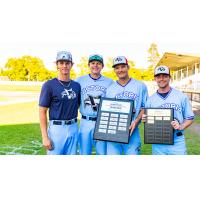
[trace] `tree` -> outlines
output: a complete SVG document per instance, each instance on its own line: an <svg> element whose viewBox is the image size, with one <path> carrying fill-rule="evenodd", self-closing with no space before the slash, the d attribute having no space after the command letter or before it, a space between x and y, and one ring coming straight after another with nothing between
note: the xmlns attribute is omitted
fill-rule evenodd
<svg viewBox="0 0 200 200"><path fill-rule="evenodd" d="M46 69L43 62L40 58L30 56L26 55L28 56L23 56L20 58L9 58L5 66L5 71L4 69L3 75L4 75L8 76L10 80L30 81L43 81L52 78L55 74L52 72Z"/></svg>
<svg viewBox="0 0 200 200"><path fill-rule="evenodd" d="M160 55L158 51L157 46L155 43L152 43L150 46L149 50L148 48L148 52L150 55L148 57L148 61L150 64L147 71L148 77L148 79L153 80L154 78L154 68L155 68L157 64L160 59Z"/></svg>
<svg viewBox="0 0 200 200"><path fill-rule="evenodd" d="M78 73L78 77L88 74L89 74L90 71L88 65L88 58L85 56L81 58L80 63L77 64L77 67L79 71Z"/></svg>
<svg viewBox="0 0 200 200"><path fill-rule="evenodd" d="M102 71L102 75L103 75L110 78L114 80L117 80L117 77L115 73L113 68L112 67L113 63L113 59L110 57L109 56L107 63L103 64L105 65Z"/></svg>

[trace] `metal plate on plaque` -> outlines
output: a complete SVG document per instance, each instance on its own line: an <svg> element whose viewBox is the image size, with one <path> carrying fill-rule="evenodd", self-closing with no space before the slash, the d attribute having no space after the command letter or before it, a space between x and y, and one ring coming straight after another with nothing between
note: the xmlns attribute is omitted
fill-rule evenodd
<svg viewBox="0 0 200 200"><path fill-rule="evenodd" d="M93 138L94 140L113 141L111 142L129 143L129 138L130 136L129 131L129 127L131 123L134 106L134 101L132 100L117 99L113 98L108 98L102 97L100 103L98 111L97 120L95 126L94 136Z"/></svg>
<svg viewBox="0 0 200 200"><path fill-rule="evenodd" d="M147 116L146 121L144 124L144 143L147 144L174 144L174 130L170 122L174 120L173 111L173 109L169 108L147 108L145 109L145 113Z"/></svg>

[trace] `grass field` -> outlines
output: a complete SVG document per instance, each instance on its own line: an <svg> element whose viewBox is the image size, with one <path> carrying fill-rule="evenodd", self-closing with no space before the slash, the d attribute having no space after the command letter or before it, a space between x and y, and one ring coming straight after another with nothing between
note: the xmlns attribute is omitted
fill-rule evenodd
<svg viewBox="0 0 200 200"><path fill-rule="evenodd" d="M30 91L28 92L33 91L39 91L41 90L41 86L37 85L0 85L0 91Z"/></svg>
<svg viewBox="0 0 200 200"><path fill-rule="evenodd" d="M36 101L31 103L27 103L5 106L0 106L0 114L1 112L0 119L1 124L0 127L0 155L7 154L33 154L42 155L46 153L42 146L41 142L41 138L39 125L38 110L38 106ZM188 154L193 155L200 155L200 138L198 135L192 134L188 131L186 131L186 142L188 150ZM151 145L143 145L143 135L141 134L142 142L142 152L141 150L142 155L151 155ZM141 123L140 129L142 134L143 133L143 126ZM196 119L200 121L200 117Z"/></svg>

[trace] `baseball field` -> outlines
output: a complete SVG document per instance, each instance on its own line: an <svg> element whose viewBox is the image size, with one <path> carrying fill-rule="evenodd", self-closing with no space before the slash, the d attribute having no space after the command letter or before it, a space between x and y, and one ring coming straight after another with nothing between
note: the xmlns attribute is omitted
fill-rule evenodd
<svg viewBox="0 0 200 200"><path fill-rule="evenodd" d="M29 102L28 99L30 99L30 93L28 92L32 92L33 96L37 97L41 88L37 86L35 87L16 86L8 87L10 86L4 87L0 86L0 91L5 95L1 95L0 102L2 105L0 103L0 155L14 155L18 154L39 155L46 155L45 151L42 146L41 139L39 124L38 109L38 101L33 101ZM189 155L200 155L200 133L191 131L194 129L188 129L186 132L186 142ZM143 145L143 123L140 126L141 132L142 144L142 148L141 155L151 155L151 145ZM23 92L18 94L13 97L6 94L9 94L16 91ZM195 122L200 125L200 117L196 117ZM21 102L16 99L24 99ZM12 98L11 104L8 101ZM17 103L13 102L14 97ZM3 104L3 102L8 102L8 104ZM92 153L95 154L95 149ZM29 95L25 94L28 93Z"/></svg>

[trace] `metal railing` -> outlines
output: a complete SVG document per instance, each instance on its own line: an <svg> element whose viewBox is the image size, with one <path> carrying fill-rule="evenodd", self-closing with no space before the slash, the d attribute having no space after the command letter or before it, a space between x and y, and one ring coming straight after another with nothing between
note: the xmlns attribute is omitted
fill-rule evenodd
<svg viewBox="0 0 200 200"><path fill-rule="evenodd" d="M200 92L194 91L181 91L186 94L190 100L193 110L196 116L200 116Z"/></svg>

